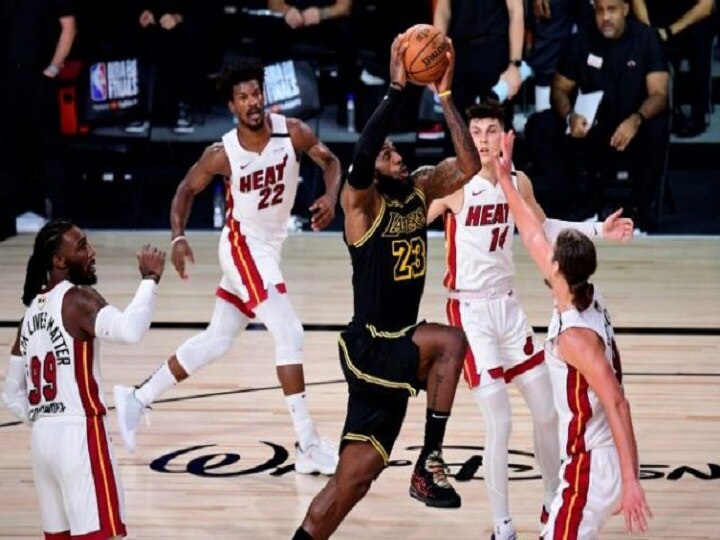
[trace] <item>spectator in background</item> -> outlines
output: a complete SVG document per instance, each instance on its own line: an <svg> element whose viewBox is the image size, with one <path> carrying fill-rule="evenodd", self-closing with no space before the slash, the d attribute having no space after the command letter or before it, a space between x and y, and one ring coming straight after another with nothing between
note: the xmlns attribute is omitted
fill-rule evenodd
<svg viewBox="0 0 720 540"><path fill-rule="evenodd" d="M712 22L713 0L633 0L632 5L635 16L642 22L656 29L663 43L667 55L673 67L674 90L673 95L673 132L680 137L693 137L704 132L707 126L706 119L710 102L710 86L713 33ZM690 115L687 119L681 108L680 87L677 83L682 59L687 59L689 67L688 92L690 103Z"/></svg>
<svg viewBox="0 0 720 540"><path fill-rule="evenodd" d="M152 69L154 82L151 86L151 115L158 123L172 126L176 133L186 134L194 131L193 113L198 101L200 82L202 78L205 59L203 54L205 41L203 15L204 6L196 0L137 0L134 11L135 42L141 61Z"/></svg>
<svg viewBox="0 0 720 540"><path fill-rule="evenodd" d="M453 97L458 109L463 112L479 98L490 95L492 87L502 78L508 85L508 103L505 108L506 112L505 125L512 126L512 99L520 89L522 80L519 70L522 60L524 33L524 0L437 0L432 24L452 38L457 60L453 84Z"/></svg>
<svg viewBox="0 0 720 540"><path fill-rule="evenodd" d="M341 125L347 125L347 112L346 107L347 95L355 92L358 77L357 70L357 51L350 22L350 16L352 9L352 0L268 0L269 9L283 14L284 25L279 35L272 32L262 40L266 62L273 62L301 56L298 50L299 45L313 45L333 51L336 55L338 76L336 102L338 109L337 121Z"/></svg>
<svg viewBox="0 0 720 540"><path fill-rule="evenodd" d="M534 73L535 85L535 112L541 112L550 108L550 87L554 72L564 44L570 36L577 28L592 23L592 4L590 0L532 0L533 14L532 28L534 35L534 42L528 61Z"/></svg>
<svg viewBox="0 0 720 540"><path fill-rule="evenodd" d="M552 110L533 115L525 128L531 153L550 187L543 205L553 215L561 215L570 220L603 212L602 181L619 170L627 170L632 186L632 208L630 213L638 229L646 230L654 224L652 214L655 190L664 171L666 150L669 138L667 114L668 92L668 71L658 33L633 19L626 19L630 8L627 0L595 0L595 25L572 36L565 48L553 80L551 96ZM594 124L590 125L587 118L573 110L573 97L578 91L584 94L602 90L603 95ZM578 199L578 180L585 178L587 193L584 210L591 210L583 216L571 211L569 202Z"/></svg>
<svg viewBox="0 0 720 540"><path fill-rule="evenodd" d="M71 50L76 33L75 14L71 0L46 0L31 2L16 0L3 0L0 4L0 115L2 119L0 133L0 240L16 234L16 215L30 209L34 215L38 231L45 220L40 216L67 217L65 195L65 172L59 126L58 97L55 80Z"/></svg>

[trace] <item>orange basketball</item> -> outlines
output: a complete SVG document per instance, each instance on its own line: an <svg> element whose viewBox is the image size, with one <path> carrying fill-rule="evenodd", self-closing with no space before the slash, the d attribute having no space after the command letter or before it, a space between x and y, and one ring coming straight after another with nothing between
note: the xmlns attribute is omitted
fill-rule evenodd
<svg viewBox="0 0 720 540"><path fill-rule="evenodd" d="M409 29L406 34L409 40L409 44L404 57L404 65L410 82L420 85L426 85L437 81L442 75L447 67L448 61L446 54L447 50L447 44L444 34L439 30L431 25L425 24L417 24Z"/></svg>

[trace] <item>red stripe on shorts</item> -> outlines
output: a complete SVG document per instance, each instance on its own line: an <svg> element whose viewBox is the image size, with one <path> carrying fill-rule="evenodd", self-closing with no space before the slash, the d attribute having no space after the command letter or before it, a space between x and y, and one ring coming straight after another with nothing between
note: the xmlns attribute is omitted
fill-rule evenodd
<svg viewBox="0 0 720 540"><path fill-rule="evenodd" d="M587 498L590 479L591 452L573 455L565 470L564 479L569 485L562 491L562 504L555 520L553 540L577 540L584 509L587 503Z"/></svg>
<svg viewBox="0 0 720 540"><path fill-rule="evenodd" d="M230 220L230 226L229 239L231 246L231 254L235 265L238 270L243 284L248 289L249 299L246 306L251 310L267 299L267 291L264 287L262 278L248 246L245 237L240 230L240 223L235 220Z"/></svg>
<svg viewBox="0 0 720 540"><path fill-rule="evenodd" d="M118 489L115 480L115 476L108 446L108 441L103 419L96 417L88 417L87 422L87 430L88 448L97 502L100 531L91 534L105 535L96 538L106 538L126 534L125 527L121 519ZM86 535L81 538L93 539L93 536Z"/></svg>
<svg viewBox="0 0 720 540"><path fill-rule="evenodd" d="M471 389L477 387L480 382L480 376L478 372L475 359L471 348L468 344L464 361L463 370L463 376ZM460 310L460 302L456 299L448 299L446 306L447 317L450 325L462 329L462 324Z"/></svg>
<svg viewBox="0 0 720 540"><path fill-rule="evenodd" d="M541 350L533 356L519 364L504 371L504 378L506 383L510 383L514 378L526 372L543 363L544 359L544 351Z"/></svg>

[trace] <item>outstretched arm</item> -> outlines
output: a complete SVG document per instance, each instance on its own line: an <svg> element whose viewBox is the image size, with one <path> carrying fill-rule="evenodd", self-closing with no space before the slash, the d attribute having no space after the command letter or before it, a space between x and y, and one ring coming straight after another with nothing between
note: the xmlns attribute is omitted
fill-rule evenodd
<svg viewBox="0 0 720 540"><path fill-rule="evenodd" d="M432 85L438 94L457 157L444 160L433 170L417 179L417 184L424 192L428 204L435 199L444 197L456 191L471 179L481 168L480 158L467 125L455 106L451 96L451 86L453 77L455 56L451 40L448 39L448 66L440 80Z"/></svg>
<svg viewBox="0 0 720 540"><path fill-rule="evenodd" d="M347 180L341 194L341 204L345 214L345 232L347 241L351 243L362 237L372 224L379 206L379 197L374 186L375 168L375 161L390 131L393 115L401 101L407 79L403 61L403 57L408 45L404 35L399 35L393 42L391 49L390 69L391 83L387 93L367 123L355 147L352 162L348 171Z"/></svg>
<svg viewBox="0 0 720 540"><path fill-rule="evenodd" d="M637 447L631 417L629 404L609 364L606 360L599 336L590 329L580 328L571 328L561 334L558 343L559 351L563 358L583 375L592 389L598 396L605 410L620 460L622 487L622 496L615 513L623 512L625 518L627 531L631 533L635 530L642 532L647 531L647 520L652 514L646 501L644 492L638 480L639 471Z"/></svg>
<svg viewBox="0 0 720 540"><path fill-rule="evenodd" d="M73 287L66 295L63 302L63 322L68 331L74 338L85 340L95 337L99 339L116 343L132 344L140 342L150 325L156 301L156 289L164 269L165 253L149 245L145 245L137 254L138 266L142 279L130 304L122 311L111 305L92 287Z"/></svg>
<svg viewBox="0 0 720 540"><path fill-rule="evenodd" d="M507 199L510 210L513 215L522 240L536 264L545 278L549 278L552 270L551 258L553 249L544 232L542 224L532 209L514 186L511 179L512 165L512 152L514 140L514 132L501 133L501 156L494 156L495 168L499 182Z"/></svg>

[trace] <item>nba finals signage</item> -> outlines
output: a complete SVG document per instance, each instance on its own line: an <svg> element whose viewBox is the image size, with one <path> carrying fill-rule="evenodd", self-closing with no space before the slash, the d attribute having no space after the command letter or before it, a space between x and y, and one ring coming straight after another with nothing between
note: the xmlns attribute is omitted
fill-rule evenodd
<svg viewBox="0 0 720 540"><path fill-rule="evenodd" d="M140 94L140 76L138 62L136 58L97 62L90 65L89 76L89 84L90 110L95 113L100 113L108 111L122 111L138 105Z"/></svg>

